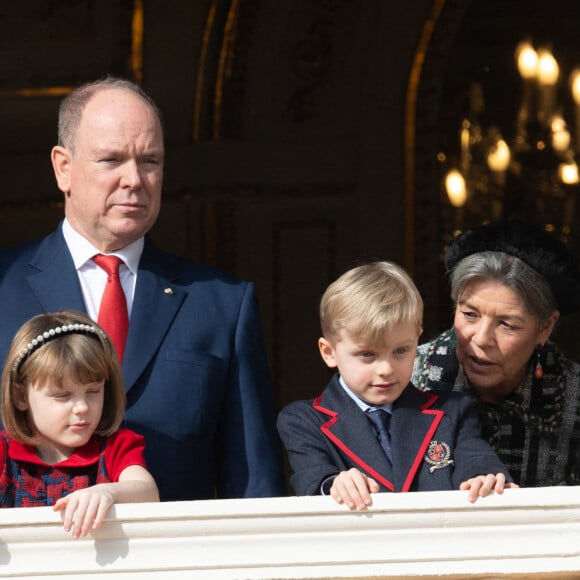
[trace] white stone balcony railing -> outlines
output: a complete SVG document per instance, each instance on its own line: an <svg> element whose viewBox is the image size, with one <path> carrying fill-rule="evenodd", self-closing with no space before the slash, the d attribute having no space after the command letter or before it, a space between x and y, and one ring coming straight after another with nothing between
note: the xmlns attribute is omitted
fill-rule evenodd
<svg viewBox="0 0 580 580"><path fill-rule="evenodd" d="M181 578L211 580L255 579L374 578L390 579L429 578L476 579L506 578L529 579L580 579L580 487L547 488L512 490L469 503L464 492L436 492L376 495L373 506L365 513L353 513L323 497L281 498L116 505L103 527L84 539L74 540L62 530L61 516L47 507L0 510L0 578L16 578L167 579Z"/></svg>

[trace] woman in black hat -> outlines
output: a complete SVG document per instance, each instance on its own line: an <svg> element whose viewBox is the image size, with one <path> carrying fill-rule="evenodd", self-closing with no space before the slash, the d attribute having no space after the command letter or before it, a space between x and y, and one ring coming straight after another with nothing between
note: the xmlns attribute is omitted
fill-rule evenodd
<svg viewBox="0 0 580 580"><path fill-rule="evenodd" d="M450 276L451 295L455 305L454 327L419 348L412 380L417 387L428 390L450 390L471 392L477 400L483 435L493 446L517 483L529 487L580 484L580 365L565 358L550 337L560 315L576 311L580 306L580 274L572 257L564 245L548 234L526 223L514 220L497 222L463 233L453 240L445 255L445 265Z"/></svg>

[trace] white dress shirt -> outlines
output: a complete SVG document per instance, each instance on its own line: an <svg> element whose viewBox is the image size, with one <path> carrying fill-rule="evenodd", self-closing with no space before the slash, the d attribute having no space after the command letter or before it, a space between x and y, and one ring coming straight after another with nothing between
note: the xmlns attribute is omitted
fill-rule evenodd
<svg viewBox="0 0 580 580"><path fill-rule="evenodd" d="M100 303L107 280L107 273L91 260L95 255L102 253L85 238L75 231L65 217L63 225L63 235L72 257L78 275L87 313L93 320L97 320ZM107 255L116 255L124 262L120 265L119 272L120 279L126 298L129 318L131 314L139 262L144 246L144 238L141 238L123 248Z"/></svg>

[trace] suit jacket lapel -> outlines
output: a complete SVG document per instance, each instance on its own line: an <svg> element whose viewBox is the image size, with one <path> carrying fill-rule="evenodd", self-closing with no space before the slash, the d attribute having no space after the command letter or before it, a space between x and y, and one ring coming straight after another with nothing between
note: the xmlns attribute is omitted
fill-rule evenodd
<svg viewBox="0 0 580 580"><path fill-rule="evenodd" d="M371 425L362 412L344 391L335 375L325 391L314 403L314 408L329 418L321 427L322 433L327 437L363 471L390 491L394 491L394 486L392 482L392 469L379 443L373 433Z"/></svg>
<svg viewBox="0 0 580 580"><path fill-rule="evenodd" d="M175 282L179 276L179 272L171 272L164 261L161 254L146 241L140 262L135 293L123 363L123 371L127 391L132 387L156 353L159 346L185 298L186 294Z"/></svg>
<svg viewBox="0 0 580 580"><path fill-rule="evenodd" d="M395 489L408 492L424 457L427 448L444 414L443 411L431 408L438 398L437 394L420 392L410 384L393 406L393 414L391 422L391 435L393 442L393 451L395 466Z"/></svg>
<svg viewBox="0 0 580 580"><path fill-rule="evenodd" d="M164 261L163 254L159 252L146 240L142 257L140 263L123 364L123 372L127 389L131 388L155 354L162 339L185 298L185 293L173 283L180 276ZM45 312L49 312L67 308L75 309L87 312L74 263L59 226L58 230L44 239L29 266L28 283Z"/></svg>
<svg viewBox="0 0 580 580"><path fill-rule="evenodd" d="M82 311L86 310L76 270L72 258L64 240L60 227L58 230L44 239L29 266L29 274L27 278L32 291L45 312L51 312L66 308L70 308Z"/></svg>

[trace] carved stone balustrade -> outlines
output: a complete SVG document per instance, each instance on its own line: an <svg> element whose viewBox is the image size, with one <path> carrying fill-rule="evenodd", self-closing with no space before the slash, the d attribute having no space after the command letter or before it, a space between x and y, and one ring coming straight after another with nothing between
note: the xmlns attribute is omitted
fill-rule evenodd
<svg viewBox="0 0 580 580"><path fill-rule="evenodd" d="M580 487L554 487L550 488L511 490L469 503L464 492L435 492L376 495L373 506L366 512L350 512L326 497L298 497L116 505L104 525L85 539L75 540L63 531L61 516L48 508L7 509L0 511L0 577L13 578L170 579L182 578L202 580L339 578L424 579L438 578L463 579L580 579Z"/></svg>

